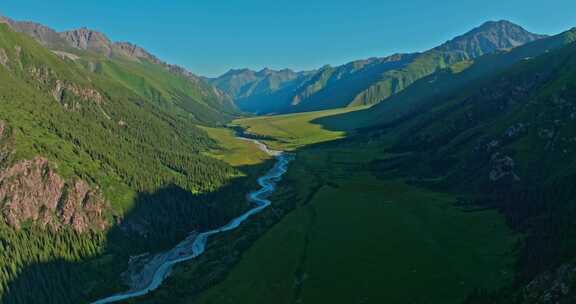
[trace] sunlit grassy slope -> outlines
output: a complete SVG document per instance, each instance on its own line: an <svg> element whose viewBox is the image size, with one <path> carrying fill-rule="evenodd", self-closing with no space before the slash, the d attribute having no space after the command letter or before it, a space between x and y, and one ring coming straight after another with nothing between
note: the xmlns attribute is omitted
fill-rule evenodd
<svg viewBox="0 0 576 304"><path fill-rule="evenodd" d="M236 138L235 134L231 129L202 127L207 132L210 137L218 143L218 148L211 151L208 155L224 161L233 166L238 166L259 164L265 160L272 158L261 150L254 143Z"/></svg>
<svg viewBox="0 0 576 304"><path fill-rule="evenodd" d="M305 149L299 153L286 178L286 184L299 192L298 197L308 197L293 211L255 243L224 281L206 292L196 303L210 304L231 303L416 303L460 303L473 288L495 289L511 279L513 261L511 254L514 237L499 214L495 210L466 212L454 206L455 198L452 194L434 192L421 187L411 186L395 175L374 176L370 163L375 160L388 158L379 144L358 149L352 146L346 147Z"/></svg>
<svg viewBox="0 0 576 304"><path fill-rule="evenodd" d="M283 115L271 116L264 116L234 120L233 125L240 126L247 132L251 134L264 137L267 144L273 149L288 150L293 150L308 145L338 139L346 136L345 128L341 131L333 131L325 129L321 125L314 122L317 119L364 109L367 107L355 107L348 108Z"/></svg>

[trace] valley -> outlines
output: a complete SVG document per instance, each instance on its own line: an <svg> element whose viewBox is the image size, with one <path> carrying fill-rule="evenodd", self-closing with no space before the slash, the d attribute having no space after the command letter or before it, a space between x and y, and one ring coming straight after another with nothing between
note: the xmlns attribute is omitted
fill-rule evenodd
<svg viewBox="0 0 576 304"><path fill-rule="evenodd" d="M197 299L178 303L266 303L272 298L277 298L276 303L307 303L324 302L349 303L461 303L473 289L482 288L493 291L511 282L514 272L513 248L518 238L506 225L503 217L494 210L468 212L456 206L457 197L453 194L439 192L408 184L402 176L392 172L377 176L373 175L371 162L384 161L391 156L381 145L363 146L361 152L351 144L329 145L322 147L315 147L298 152L284 183L290 190L304 192L296 197L306 196L306 200L301 200L296 208L254 243L222 283L211 288ZM445 286L452 286L447 293ZM263 292L254 293L254 288Z"/></svg>
<svg viewBox="0 0 576 304"><path fill-rule="evenodd" d="M353 60L344 55L345 63L308 69L236 68L217 76L199 76L181 66L168 63L134 43L112 40L105 33L83 27L66 30L0 16L0 303L19 304L137 303L142 304L376 303L517 304L568 304L576 302L576 187L576 28L545 35L531 32L507 20L489 21L421 50ZM202 36L194 30L176 37L185 46ZM215 53L236 50L235 45L215 50L211 45L190 48L184 58L205 47ZM275 45L251 43L251 53ZM290 52L308 50L309 44L295 44Z"/></svg>
<svg viewBox="0 0 576 304"><path fill-rule="evenodd" d="M333 131L323 128L322 125L314 123L314 120L345 114L366 109L366 107L353 107L340 109L319 111L302 113L267 116L260 116L235 120L231 124L232 127L240 127L245 134L259 138L269 146L276 149L291 151L313 144L344 138L348 135L346 131ZM348 131L353 131L351 127Z"/></svg>

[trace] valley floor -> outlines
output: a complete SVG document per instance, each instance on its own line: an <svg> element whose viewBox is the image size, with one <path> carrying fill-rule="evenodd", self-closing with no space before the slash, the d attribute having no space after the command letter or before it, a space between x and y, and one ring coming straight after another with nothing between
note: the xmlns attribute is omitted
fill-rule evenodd
<svg viewBox="0 0 576 304"><path fill-rule="evenodd" d="M278 115L272 116L261 116L235 120L233 125L244 129L247 134L262 137L262 141L266 143L270 148L279 150L292 151L308 145L335 140L346 137L351 129L349 124L338 126L340 130L337 131L328 129L314 122L319 119L332 117L343 114L368 109L364 106L353 107L302 113Z"/></svg>
<svg viewBox="0 0 576 304"><path fill-rule="evenodd" d="M284 185L294 190L308 193L297 207L255 243L243 256L224 281L205 292L197 303L213 304L218 303L285 303L459 303L475 288L495 289L512 279L512 248L515 238L496 211L465 212L454 207L455 197L449 194L439 193L406 184L403 180L392 175L378 178L372 174L370 164L373 159L387 157L379 152L382 147L372 147L361 153L355 149L354 156L344 147L320 148L303 150L292 165Z"/></svg>
<svg viewBox="0 0 576 304"><path fill-rule="evenodd" d="M457 199L455 194L437 192L405 182L405 177L395 171L382 172L375 164L393 156L383 141L362 144L336 139L346 136L321 129L313 120L339 113L323 111L312 113L253 118L234 122L251 133L265 139L275 149L292 149L295 156L284 179L271 199L272 206L234 231L210 241L206 253L198 259L175 268L173 274L159 290L133 303L200 303L205 304L250 303L459 303L476 288L494 290L511 282L514 275L514 258L513 249L518 237L506 226L503 216L494 210L470 211L455 206ZM220 143L232 142L235 147L218 152L225 159L246 162L251 148L232 141L232 133L221 130L208 130Z"/></svg>

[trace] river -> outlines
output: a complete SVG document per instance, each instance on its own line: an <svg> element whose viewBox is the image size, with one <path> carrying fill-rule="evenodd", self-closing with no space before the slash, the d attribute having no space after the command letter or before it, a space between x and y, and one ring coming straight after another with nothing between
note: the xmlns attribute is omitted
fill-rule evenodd
<svg viewBox="0 0 576 304"><path fill-rule="evenodd" d="M142 270L142 274L144 277L143 283L125 292L119 293L93 302L93 304L101 304L117 302L144 295L158 288L171 272L172 267L176 264L193 259L204 253L208 239L212 236L217 234L235 229L243 222L269 206L272 202L266 198L276 190L276 184L286 172L291 156L279 151L270 150L267 146L257 140L239 137L239 139L254 142L263 151L276 158L276 164L266 174L258 178L258 183L261 188L257 190L249 192L247 198L250 202L254 203L254 207L232 220L224 226L201 233L192 233L184 240L168 251L155 255Z"/></svg>

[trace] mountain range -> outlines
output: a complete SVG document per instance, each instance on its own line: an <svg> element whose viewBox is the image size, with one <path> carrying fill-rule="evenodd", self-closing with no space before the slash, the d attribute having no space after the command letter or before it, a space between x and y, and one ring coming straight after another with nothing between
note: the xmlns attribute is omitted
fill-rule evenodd
<svg viewBox="0 0 576 304"><path fill-rule="evenodd" d="M510 49L545 37L545 35L532 34L519 26L507 21L490 21L437 47L421 53L399 54L381 58L373 58L355 61L336 67L326 66L315 71L297 72L289 70L274 71L267 69L257 72L246 69L232 70L217 78L208 80L235 100L238 107L246 112L269 113L285 113L320 110L351 106L376 104L401 91L417 80L443 68L458 64L464 65L482 55Z"/></svg>

